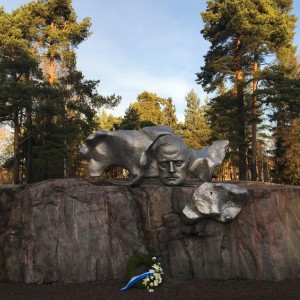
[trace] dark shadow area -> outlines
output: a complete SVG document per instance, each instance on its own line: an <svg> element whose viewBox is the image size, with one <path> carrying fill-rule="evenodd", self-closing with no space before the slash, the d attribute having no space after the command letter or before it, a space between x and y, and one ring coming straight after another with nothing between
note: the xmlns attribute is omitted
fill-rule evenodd
<svg viewBox="0 0 300 300"><path fill-rule="evenodd" d="M226 300L239 299L248 300L285 300L300 299L300 279L296 280L286 280L278 282L239 280L229 280L225 281L211 280L201 281L197 280L185 281L179 281L167 280L157 287L153 293L149 293L143 289L133 288L121 294L118 290L127 283L123 281L111 280L112 281L69 284L58 283L46 284L34 284L14 283L10 282L4 283L0 283L0 299L11 300L53 300L80 300L84 299L95 300L123 299L124 300L157 299L161 300L178 299L189 299L214 300L219 299Z"/></svg>

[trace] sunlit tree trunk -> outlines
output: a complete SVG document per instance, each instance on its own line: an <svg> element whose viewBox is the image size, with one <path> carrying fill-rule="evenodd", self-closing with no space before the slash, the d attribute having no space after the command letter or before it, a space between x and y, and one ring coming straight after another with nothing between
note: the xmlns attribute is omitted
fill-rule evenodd
<svg viewBox="0 0 300 300"><path fill-rule="evenodd" d="M242 47L242 42L241 37L238 36L236 40L235 56L236 70L236 76L237 98L238 124L237 123L238 128L239 139L239 180L246 180L247 176L246 157L246 143L245 138L246 140L245 129L245 119L244 115L245 111L244 102L244 84L243 80L242 59L241 49Z"/></svg>
<svg viewBox="0 0 300 300"><path fill-rule="evenodd" d="M54 63L54 53L52 53L50 54L49 65L49 82L52 87L54 83L55 64Z"/></svg>
<svg viewBox="0 0 300 300"><path fill-rule="evenodd" d="M53 86L55 77L55 56L53 50L50 54L49 61L49 82L51 86ZM51 24L51 30L55 31L55 25L53 21Z"/></svg>
<svg viewBox="0 0 300 300"><path fill-rule="evenodd" d="M256 182L257 178L257 94L258 84L257 73L259 64L258 63L258 56L256 53L254 57L253 70L253 77L254 75L253 84L252 105L252 122L251 126L252 136L251 144L252 146L251 167L251 180Z"/></svg>

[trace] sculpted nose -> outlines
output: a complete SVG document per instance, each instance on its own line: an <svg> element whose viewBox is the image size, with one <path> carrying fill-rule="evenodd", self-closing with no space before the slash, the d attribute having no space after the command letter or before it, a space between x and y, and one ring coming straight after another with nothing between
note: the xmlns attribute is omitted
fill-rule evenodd
<svg viewBox="0 0 300 300"><path fill-rule="evenodd" d="M175 163L171 162L169 164L169 173L174 173L175 171L174 164Z"/></svg>

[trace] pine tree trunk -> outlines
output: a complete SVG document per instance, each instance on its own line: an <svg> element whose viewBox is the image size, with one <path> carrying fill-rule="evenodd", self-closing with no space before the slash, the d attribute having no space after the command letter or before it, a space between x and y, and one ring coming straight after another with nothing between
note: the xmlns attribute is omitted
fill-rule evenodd
<svg viewBox="0 0 300 300"><path fill-rule="evenodd" d="M256 182L257 178L257 120L256 122L257 116L257 107L256 109L257 101L257 94L258 80L254 77L253 84L252 105L252 122L251 126L252 132L251 146L252 146L251 167L251 180ZM255 54L253 66L253 76L256 76L256 73L258 69L258 56L259 55Z"/></svg>
<svg viewBox="0 0 300 300"><path fill-rule="evenodd" d="M19 146L20 128L19 117L19 113L16 109L14 116L14 121L13 119L14 125L14 159L13 174L13 178L14 184L20 184L20 153Z"/></svg>
<svg viewBox="0 0 300 300"><path fill-rule="evenodd" d="M49 69L49 82L52 87L54 83L55 64L54 66L54 55L53 50L50 54ZM54 30L55 30L55 26L53 21L51 24L51 29Z"/></svg>
<svg viewBox="0 0 300 300"><path fill-rule="evenodd" d="M55 68L54 63L54 53L52 53L50 54L49 71L49 82L52 87L54 83L54 72Z"/></svg>
<svg viewBox="0 0 300 300"><path fill-rule="evenodd" d="M238 128L239 140L239 154L238 152L239 160L239 180L246 180L247 176L246 155L246 148L245 125L245 120L244 115L245 111L244 104L244 92L243 75L241 53L242 41L240 37L237 37L236 44L235 63L236 61L236 75L237 97L238 125L237 123Z"/></svg>
<svg viewBox="0 0 300 300"><path fill-rule="evenodd" d="M26 181L27 183L31 183L33 182L32 169L32 134L33 136L32 129L32 113L31 109L28 109L27 112L27 123L28 121L27 128L27 147L26 166Z"/></svg>
<svg viewBox="0 0 300 300"><path fill-rule="evenodd" d="M264 161L263 164L263 178L264 182L270 182L269 170L268 161Z"/></svg>

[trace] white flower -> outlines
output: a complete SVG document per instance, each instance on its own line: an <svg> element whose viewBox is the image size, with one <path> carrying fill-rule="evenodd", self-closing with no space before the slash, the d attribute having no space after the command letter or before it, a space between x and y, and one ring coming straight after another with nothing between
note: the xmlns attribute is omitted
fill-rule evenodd
<svg viewBox="0 0 300 300"><path fill-rule="evenodd" d="M158 272L159 272L161 268L159 267L161 266L159 266L155 264L152 266L155 271Z"/></svg>
<svg viewBox="0 0 300 300"><path fill-rule="evenodd" d="M154 289L150 289L148 290L150 293L154 292Z"/></svg>
<svg viewBox="0 0 300 300"><path fill-rule="evenodd" d="M155 280L153 284L154 286L158 286L159 282L158 284L158 280Z"/></svg>

